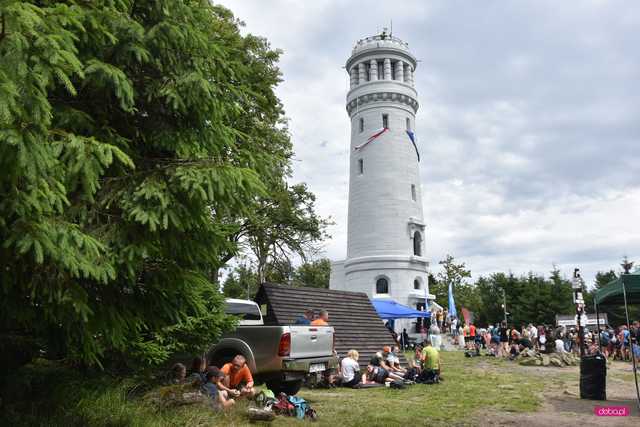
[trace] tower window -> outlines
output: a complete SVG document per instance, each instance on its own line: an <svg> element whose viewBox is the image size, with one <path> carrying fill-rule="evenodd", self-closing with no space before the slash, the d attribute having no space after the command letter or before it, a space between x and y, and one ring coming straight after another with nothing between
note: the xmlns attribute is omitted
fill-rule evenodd
<svg viewBox="0 0 640 427"><path fill-rule="evenodd" d="M414 282L414 290L420 290L421 286L420 288L420 281L417 279L415 279Z"/></svg>
<svg viewBox="0 0 640 427"><path fill-rule="evenodd" d="M383 128L388 129L389 127L389 125L388 114L383 114L382 117L382 122Z"/></svg>
<svg viewBox="0 0 640 427"><path fill-rule="evenodd" d="M407 117L406 120L406 129L407 131L411 131L411 123L410 118Z"/></svg>
<svg viewBox="0 0 640 427"><path fill-rule="evenodd" d="M417 197L416 191L416 187L415 184L411 184L411 196L413 201L416 201Z"/></svg>
<svg viewBox="0 0 640 427"><path fill-rule="evenodd" d="M416 256L422 256L422 239L421 235L419 231L416 231L414 234L413 244L414 254Z"/></svg>
<svg viewBox="0 0 640 427"><path fill-rule="evenodd" d="M383 80L384 78L384 62L382 61L378 61L377 65L378 69L378 78L379 80Z"/></svg>
<svg viewBox="0 0 640 427"><path fill-rule="evenodd" d="M360 175L362 175L364 171L364 163L363 159L358 159L358 170Z"/></svg>
<svg viewBox="0 0 640 427"><path fill-rule="evenodd" d="M364 130L364 120L365 119L361 118L359 120L359 131L361 134Z"/></svg>
<svg viewBox="0 0 640 427"><path fill-rule="evenodd" d="M379 294L388 294L389 292L389 287L388 280L382 277L377 279L376 284L376 293Z"/></svg>

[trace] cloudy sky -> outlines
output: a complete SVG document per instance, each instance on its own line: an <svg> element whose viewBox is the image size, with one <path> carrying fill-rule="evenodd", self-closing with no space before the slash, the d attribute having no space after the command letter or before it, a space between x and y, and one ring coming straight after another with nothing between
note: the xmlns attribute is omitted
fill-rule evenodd
<svg viewBox="0 0 640 427"><path fill-rule="evenodd" d="M346 253L349 121L344 105L349 79L343 67L356 40L377 32L393 20L393 34L408 42L419 63L415 76L420 104L415 126L422 157L421 172L425 218L428 225L427 250L433 271L438 271L438 262L448 253L467 263L475 277L497 271L549 273L554 263L568 276L576 265L590 282L597 270L617 268L623 254L640 263L640 54L638 49L640 22L640 1L422 1L222 0L246 24L245 31L268 38L274 48L282 49L281 68L284 80L277 91L286 109L296 154L294 181L306 181L316 194L318 211L336 222L325 248L329 259L343 259Z"/></svg>

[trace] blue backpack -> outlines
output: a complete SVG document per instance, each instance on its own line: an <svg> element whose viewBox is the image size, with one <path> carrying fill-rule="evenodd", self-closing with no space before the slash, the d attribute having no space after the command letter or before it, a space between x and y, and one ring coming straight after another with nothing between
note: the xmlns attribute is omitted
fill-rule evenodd
<svg viewBox="0 0 640 427"><path fill-rule="evenodd" d="M308 402L302 398L295 396L289 396L288 401L294 406L294 410L295 414L298 419L304 419L306 413L309 408Z"/></svg>

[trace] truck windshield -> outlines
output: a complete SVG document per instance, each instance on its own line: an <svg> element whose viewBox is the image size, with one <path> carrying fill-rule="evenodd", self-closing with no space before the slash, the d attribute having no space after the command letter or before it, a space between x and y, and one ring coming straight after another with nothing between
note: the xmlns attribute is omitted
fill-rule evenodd
<svg viewBox="0 0 640 427"><path fill-rule="evenodd" d="M260 320L261 316L258 307L252 304L246 304L230 302L226 302L225 312L226 314L240 316L241 319L246 320Z"/></svg>

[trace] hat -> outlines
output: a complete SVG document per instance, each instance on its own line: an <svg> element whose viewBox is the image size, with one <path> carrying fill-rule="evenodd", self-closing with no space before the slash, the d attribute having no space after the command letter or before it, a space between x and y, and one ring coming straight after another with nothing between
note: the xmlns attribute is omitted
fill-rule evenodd
<svg viewBox="0 0 640 427"><path fill-rule="evenodd" d="M218 367L212 366L207 369L206 375L207 381L211 378L220 378L224 377L224 374Z"/></svg>

